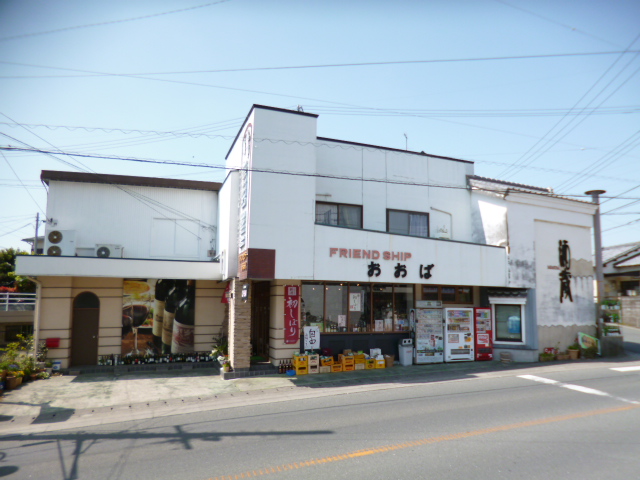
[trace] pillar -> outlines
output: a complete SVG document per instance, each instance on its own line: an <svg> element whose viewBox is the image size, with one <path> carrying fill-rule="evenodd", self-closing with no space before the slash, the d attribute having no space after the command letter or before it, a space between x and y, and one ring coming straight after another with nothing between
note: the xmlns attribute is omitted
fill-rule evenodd
<svg viewBox="0 0 640 480"><path fill-rule="evenodd" d="M229 299L229 357L231 365L234 371L248 371L250 367L251 347L250 341L251 337L251 300L243 301L241 297L242 286L250 281L241 281L237 279L232 279L230 291L232 292L233 298Z"/></svg>

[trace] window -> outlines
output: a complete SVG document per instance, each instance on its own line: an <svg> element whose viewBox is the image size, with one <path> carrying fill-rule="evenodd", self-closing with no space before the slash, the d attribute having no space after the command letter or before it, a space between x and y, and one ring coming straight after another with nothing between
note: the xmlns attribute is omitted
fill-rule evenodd
<svg viewBox="0 0 640 480"><path fill-rule="evenodd" d="M510 342L523 343L523 318L522 305L497 304L493 305L495 318L495 341L500 342Z"/></svg>
<svg viewBox="0 0 640 480"><path fill-rule="evenodd" d="M469 286L448 286L426 285L422 285L422 300L435 301L441 301L448 304L473 304L473 287Z"/></svg>
<svg viewBox="0 0 640 480"><path fill-rule="evenodd" d="M429 237L429 214L423 213L395 210L387 210L387 231L391 233L422 237Z"/></svg>
<svg viewBox="0 0 640 480"><path fill-rule="evenodd" d="M372 284L308 282L302 284L302 321L304 326L318 326L322 332L331 333L401 332L409 330L408 319L408 314L414 303L413 285Z"/></svg>
<svg viewBox="0 0 640 480"><path fill-rule="evenodd" d="M362 206L319 202L316 202L316 224L341 226L351 228L362 228Z"/></svg>

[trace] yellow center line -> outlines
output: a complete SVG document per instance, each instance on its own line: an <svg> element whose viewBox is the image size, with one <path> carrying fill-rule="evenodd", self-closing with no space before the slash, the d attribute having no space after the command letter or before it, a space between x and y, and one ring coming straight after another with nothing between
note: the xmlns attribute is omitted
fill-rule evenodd
<svg viewBox="0 0 640 480"><path fill-rule="evenodd" d="M303 468L329 462L341 461L395 450L460 439L517 429L600 415L621 412L639 408L640 405L628 405L619 407L595 410L579 413L551 417L481 429L468 432L462 432L400 443L392 445L386 445L375 448L364 449L344 454L280 465L275 467L265 467L264 469L249 471L234 476L226 476L216 477L212 480L231 480L236 478L240 475L244 478L251 478L289 470Z"/></svg>

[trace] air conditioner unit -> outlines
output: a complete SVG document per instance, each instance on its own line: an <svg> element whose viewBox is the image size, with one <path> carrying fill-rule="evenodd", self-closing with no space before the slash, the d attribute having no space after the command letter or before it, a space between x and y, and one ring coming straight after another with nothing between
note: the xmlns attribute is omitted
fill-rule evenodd
<svg viewBox="0 0 640 480"><path fill-rule="evenodd" d="M76 231L74 230L57 230L51 229L46 232L44 254L51 256L75 256L76 252L75 249L76 241L75 243Z"/></svg>
<svg viewBox="0 0 640 480"><path fill-rule="evenodd" d="M95 253L97 257L102 258L122 258L124 249L122 245L106 244L96 244Z"/></svg>

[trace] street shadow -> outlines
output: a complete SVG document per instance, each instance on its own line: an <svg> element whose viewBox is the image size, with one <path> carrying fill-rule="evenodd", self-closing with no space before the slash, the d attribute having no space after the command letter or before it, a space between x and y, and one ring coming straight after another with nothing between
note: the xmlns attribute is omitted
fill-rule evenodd
<svg viewBox="0 0 640 480"><path fill-rule="evenodd" d="M219 378L220 374L219 369L210 368L194 369L182 369L160 370L156 371L152 370L129 372L90 373L82 373L74 377L70 383L86 383L103 382L109 380L114 381L164 378L205 377L212 377Z"/></svg>
<svg viewBox="0 0 640 480"><path fill-rule="evenodd" d="M17 472L19 469L19 467L15 466L0 465L0 477L4 477L12 474ZM0 462L4 462L5 456L6 458L6 453L4 452L0 452Z"/></svg>
<svg viewBox="0 0 640 480"><path fill-rule="evenodd" d="M58 407L54 407L50 405L51 402L38 403L18 402L3 401L2 405L9 405L35 407L39 407L40 409L39 413L33 420L32 424L40 424L65 422L75 414L76 410L71 408ZM0 415L0 421L11 421L15 416Z"/></svg>
<svg viewBox="0 0 640 480"><path fill-rule="evenodd" d="M217 442L226 437L250 437L297 436L320 435L331 435L336 432L329 430L321 430L291 431L287 430L256 432L208 432L192 433L185 430L182 425L175 425L172 432L133 431L129 430L116 432L67 432L20 434L14 434L1 437L4 442L18 442L23 443L22 447L36 447L45 444L51 444L56 446L63 480L74 480L80 478L91 478L87 476L80 477L80 459L93 447L111 441L119 442L128 441L129 445L138 443L156 445L171 444L186 450L191 450L195 449L194 442ZM63 452L69 451L68 447L63 448L65 442L71 442L74 446L70 459L66 458ZM19 467L6 467L6 475L16 472ZM51 479L56 478L52 471ZM0 466L0 476L2 476L2 470Z"/></svg>

